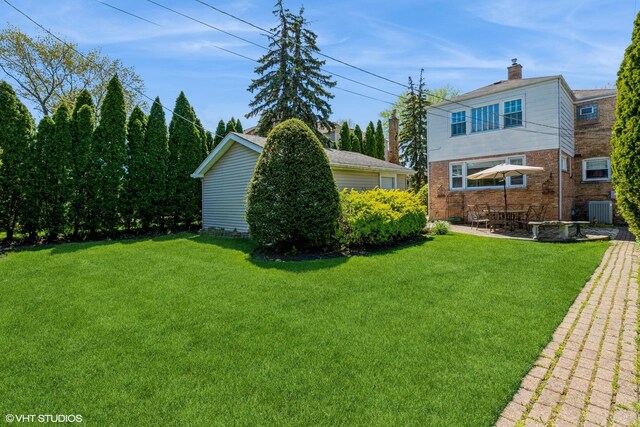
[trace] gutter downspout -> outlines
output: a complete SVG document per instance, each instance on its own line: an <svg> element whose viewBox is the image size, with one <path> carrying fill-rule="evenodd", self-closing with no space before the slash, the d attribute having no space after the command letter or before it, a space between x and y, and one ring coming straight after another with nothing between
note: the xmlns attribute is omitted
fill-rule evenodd
<svg viewBox="0 0 640 427"><path fill-rule="evenodd" d="M563 220L562 216L563 210L563 205L562 201L563 197L563 187L562 182L563 178L561 162L562 158L562 139L561 131L562 133L561 120L561 93L560 80L557 80L558 96L558 133L559 139L558 162L557 160L558 167L559 195L558 212L558 216L559 220Z"/></svg>

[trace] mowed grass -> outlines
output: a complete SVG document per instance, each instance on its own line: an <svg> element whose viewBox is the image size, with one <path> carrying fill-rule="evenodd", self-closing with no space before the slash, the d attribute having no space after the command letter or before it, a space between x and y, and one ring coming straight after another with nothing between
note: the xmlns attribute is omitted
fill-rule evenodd
<svg viewBox="0 0 640 427"><path fill-rule="evenodd" d="M261 262L251 260L252 242L184 234L148 240L74 244L11 253L0 260L0 414L81 414L88 425L490 425L495 421L602 257L607 243L551 244L494 239L453 234L373 255L303 262Z"/></svg>

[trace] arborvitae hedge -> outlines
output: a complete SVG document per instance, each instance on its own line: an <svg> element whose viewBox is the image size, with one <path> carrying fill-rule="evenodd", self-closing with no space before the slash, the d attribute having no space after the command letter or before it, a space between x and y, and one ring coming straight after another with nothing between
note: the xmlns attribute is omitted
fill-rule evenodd
<svg viewBox="0 0 640 427"><path fill-rule="evenodd" d="M144 229L154 224L164 227L164 219L168 212L168 204L167 183L169 154L168 145L168 131L164 111L160 99L156 98L150 110L145 137L145 144L147 159L147 163L144 176L141 176L140 191L147 196L140 202L140 219Z"/></svg>
<svg viewBox="0 0 640 427"><path fill-rule="evenodd" d="M363 143L364 141L363 137L363 133L359 125L355 125L353 133L354 133L357 138L359 142L359 150L353 150L351 151L363 152L364 147Z"/></svg>
<svg viewBox="0 0 640 427"><path fill-rule="evenodd" d="M83 90L76 99L71 121L72 137L70 178L71 182L69 219L75 239L79 238L80 232L87 226L88 180L88 174L90 163L91 148L95 126L95 112L92 98L88 91Z"/></svg>
<svg viewBox="0 0 640 427"><path fill-rule="evenodd" d="M326 154L321 144L311 129L299 119L290 119L277 126L270 132L263 150L258 160L254 174L249 187L246 217L252 236L263 245L271 245L281 251L303 251L313 249L327 249L334 245L340 211L339 196Z"/></svg>
<svg viewBox="0 0 640 427"><path fill-rule="evenodd" d="M381 160L385 160L385 147L386 143L383 130L382 123L379 119L377 122L375 136L375 148L376 146L375 157Z"/></svg>
<svg viewBox="0 0 640 427"><path fill-rule="evenodd" d="M214 148L221 142L226 135L226 126L224 120L220 120L218 123L215 133L214 138L214 145L213 143Z"/></svg>
<svg viewBox="0 0 640 427"><path fill-rule="evenodd" d="M376 152L375 129L373 123L370 121L366 129L364 141L364 146L363 153L371 157L376 157Z"/></svg>
<svg viewBox="0 0 640 427"><path fill-rule="evenodd" d="M618 75L617 86L616 122L613 127L611 164L613 185L616 192L617 205L622 215L628 224L631 232L637 236L640 232L640 12L636 18L631 43L626 50Z"/></svg>
<svg viewBox="0 0 640 427"><path fill-rule="evenodd" d="M53 119L54 125L53 138L46 140L50 143L42 145L42 160L45 168L42 172L45 179L45 186L42 190L46 208L43 213L44 227L50 239L56 239L61 233L65 232L65 227L67 223L67 216L68 204L71 199L71 188L70 181L72 138L71 115L65 104L61 104L55 113Z"/></svg>
<svg viewBox="0 0 640 427"><path fill-rule="evenodd" d="M341 127L339 138L338 146L339 150L346 151L351 151L352 149L351 133L347 122L344 122Z"/></svg>

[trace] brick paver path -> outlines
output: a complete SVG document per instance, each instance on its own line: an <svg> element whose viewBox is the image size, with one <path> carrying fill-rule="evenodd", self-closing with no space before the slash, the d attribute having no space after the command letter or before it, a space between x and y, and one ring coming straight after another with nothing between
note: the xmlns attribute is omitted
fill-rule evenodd
<svg viewBox="0 0 640 427"><path fill-rule="evenodd" d="M555 333L552 340L542 353L533 368L524 379L518 392L504 410L496 426L633 426L638 420L638 385L636 379L638 300L638 250L630 233L622 230L606 252L601 264L579 295Z"/></svg>

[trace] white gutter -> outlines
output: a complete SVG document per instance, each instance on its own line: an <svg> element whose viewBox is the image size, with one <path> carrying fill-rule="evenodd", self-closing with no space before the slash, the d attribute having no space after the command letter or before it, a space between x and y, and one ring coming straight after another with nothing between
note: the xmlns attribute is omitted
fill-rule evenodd
<svg viewBox="0 0 640 427"><path fill-rule="evenodd" d="M563 220L562 216L563 210L563 187L562 182L563 178L561 160L562 162L562 154L561 115L561 91L560 83L559 79L557 84L558 96L558 133L559 139L558 162L558 171L559 191L558 216L559 220Z"/></svg>

